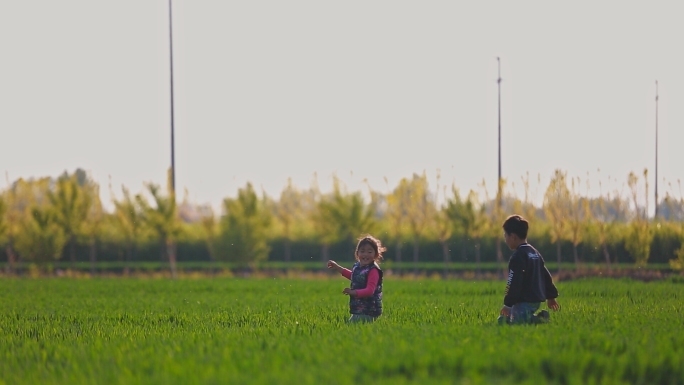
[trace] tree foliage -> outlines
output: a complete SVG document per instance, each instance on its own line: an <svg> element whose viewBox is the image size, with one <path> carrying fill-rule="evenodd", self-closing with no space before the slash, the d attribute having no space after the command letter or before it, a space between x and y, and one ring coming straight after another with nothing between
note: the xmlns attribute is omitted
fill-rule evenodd
<svg viewBox="0 0 684 385"><path fill-rule="evenodd" d="M145 185L154 202L154 206L142 195L136 195L136 201L141 209L141 217L147 227L149 227L155 234L161 247L163 254L166 254L169 262L172 276L176 277L176 256L175 243L181 232L180 222L178 216L178 211L175 193L170 190L168 195L163 195L159 186L152 183L146 183Z"/></svg>
<svg viewBox="0 0 684 385"><path fill-rule="evenodd" d="M412 179L402 178L394 191L392 192L397 210L401 210L402 214L401 217L405 220L413 242L413 261L417 263L419 259L420 241L435 214L435 207L430 194L428 181L425 172L422 175L414 174Z"/></svg>
<svg viewBox="0 0 684 385"><path fill-rule="evenodd" d="M264 204L264 200L258 197L251 183L248 183L245 188L239 189L237 198L226 198L223 203L224 213L220 221L220 226L218 244L216 255L219 260L234 262L244 266L256 267L258 263L267 259L270 248L267 239L268 231L272 221L272 215Z"/></svg>
<svg viewBox="0 0 684 385"><path fill-rule="evenodd" d="M329 225L328 227L332 233L337 235L342 242L346 242L353 246L354 240L364 233L373 233L376 225L374 214L370 206L365 203L361 192L348 193L337 177L333 179L333 192L322 199L318 207L320 212L321 222L326 221Z"/></svg>
<svg viewBox="0 0 684 385"><path fill-rule="evenodd" d="M647 216L648 210L648 201L646 198L648 195L648 186L647 171L645 170L643 174L643 187L644 195L642 196L640 192L641 186L639 182L639 178L635 173L630 173L628 179L628 184L630 192L631 202L633 206L633 216L630 221L629 232L625 240L625 248L630 252L638 266L645 266L650 256L651 243L653 236Z"/></svg>
<svg viewBox="0 0 684 385"><path fill-rule="evenodd" d="M543 206L547 221L549 222L551 230L550 236L551 242L555 242L557 247L557 255L558 269L560 272L561 254L561 244L562 240L567 238L568 230L567 218L571 215L571 210L570 191L567 184L566 174L560 170L555 170L554 175L549 184L545 193Z"/></svg>
<svg viewBox="0 0 684 385"><path fill-rule="evenodd" d="M658 218L649 217L647 173L641 176L631 173L626 180L627 194L617 188L594 197L581 190L579 178L571 179L562 170L556 170L544 191L542 207L535 207L528 178L523 178L524 197L519 197L502 182L496 197L490 199L485 186L485 198L473 191L463 198L454 183L449 197L446 188L438 182L432 191L424 173L402 179L383 193L368 188L368 193L350 190L335 176L331 192L322 193L317 184L301 191L290 182L276 199L258 195L250 184L239 190L237 198L225 198L220 218L208 205L195 206L185 200L177 205L174 191L163 192L159 186L147 182L142 193L134 194L124 187L121 200L113 199L113 211L107 211L100 202L100 189L82 169L71 174L65 173L57 178L19 179L0 192L0 258L7 258L6 270L22 269L21 261L55 261L66 255L73 261L104 259L125 258L127 265L140 250L140 260L155 260L149 256L160 250L175 276L176 245L185 260L202 258L227 260L254 266L269 257L284 260L310 260L320 247L322 260L352 248L356 238L363 233L374 233L390 246L386 258L400 262L406 241L413 245L413 261L450 261L452 249L475 252L476 267L482 261L494 261L492 249L501 244L501 224L504 215L520 213L530 220L534 234L532 242L546 253L555 246L558 261L593 262L604 260L609 270L615 262L631 261L642 266L655 259L660 263L670 262L673 268L684 266L684 222L680 213L684 212L684 200L669 193L661 203ZM500 200L502 209L495 208Z"/></svg>

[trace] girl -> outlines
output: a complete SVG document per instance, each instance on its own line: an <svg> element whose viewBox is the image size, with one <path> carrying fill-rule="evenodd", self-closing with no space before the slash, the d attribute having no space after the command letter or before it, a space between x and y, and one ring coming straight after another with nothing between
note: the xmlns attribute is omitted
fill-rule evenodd
<svg viewBox="0 0 684 385"><path fill-rule="evenodd" d="M343 276L351 281L351 287L343 289L343 294L350 296L350 308L351 318L347 321L351 323L362 322L371 322L377 319L382 313L382 289L383 273L378 264L382 259L382 252L386 251L379 240L370 235L366 235L358 240L355 253L356 261L351 270L342 267L333 260L328 261L327 267L338 271Z"/></svg>

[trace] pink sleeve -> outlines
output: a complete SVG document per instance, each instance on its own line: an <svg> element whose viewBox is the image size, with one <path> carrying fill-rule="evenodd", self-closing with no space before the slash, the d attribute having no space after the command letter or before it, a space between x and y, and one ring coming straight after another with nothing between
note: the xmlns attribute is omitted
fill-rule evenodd
<svg viewBox="0 0 684 385"><path fill-rule="evenodd" d="M367 284L366 288L362 289L356 289L356 297L367 297L372 296L376 289L379 279L379 274L377 269L371 269L368 274Z"/></svg>
<svg viewBox="0 0 684 385"><path fill-rule="evenodd" d="M340 272L342 276L343 276L348 279L351 279L351 274L352 274L351 270L344 268L342 268L344 269Z"/></svg>

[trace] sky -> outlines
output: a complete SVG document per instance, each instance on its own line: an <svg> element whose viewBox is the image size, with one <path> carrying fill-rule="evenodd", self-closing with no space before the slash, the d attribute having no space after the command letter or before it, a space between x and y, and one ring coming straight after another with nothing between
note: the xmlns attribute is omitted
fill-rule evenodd
<svg viewBox="0 0 684 385"><path fill-rule="evenodd" d="M433 187L455 184L462 192L494 190L498 174L498 61L500 57L502 174L521 196L522 177L531 176L531 199L539 201L555 169L590 183L586 194L597 195L600 180L604 189L622 188L629 173L648 169L651 193L655 182L656 118L656 80L658 84L658 178L661 198L684 177L684 71L682 6L674 1L577 1L573 2L523 1L276 1L174 0L173 7L174 106L176 190L187 191L190 202L218 206L249 182L275 199L291 179L295 186L308 190L315 177L322 190L329 190L334 174L352 191L371 189L387 193L402 179L424 171ZM118 198L122 187L142 193L145 181L163 185L171 162L170 130L169 2L162 0L87 1L0 0L0 138L0 170L8 180L56 175L82 167L101 185L103 202L110 202L109 183Z"/></svg>

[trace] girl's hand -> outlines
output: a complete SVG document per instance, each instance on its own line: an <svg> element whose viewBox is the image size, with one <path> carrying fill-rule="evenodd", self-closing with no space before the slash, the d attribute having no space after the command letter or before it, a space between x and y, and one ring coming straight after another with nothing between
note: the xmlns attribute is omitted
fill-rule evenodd
<svg viewBox="0 0 684 385"><path fill-rule="evenodd" d="M339 271L342 269L341 266L334 261L333 260L329 260L327 263L327 268L330 269L334 269L338 271Z"/></svg>
<svg viewBox="0 0 684 385"><path fill-rule="evenodd" d="M343 294L352 296L356 296L356 290L353 290L349 288L346 288L343 290Z"/></svg>

